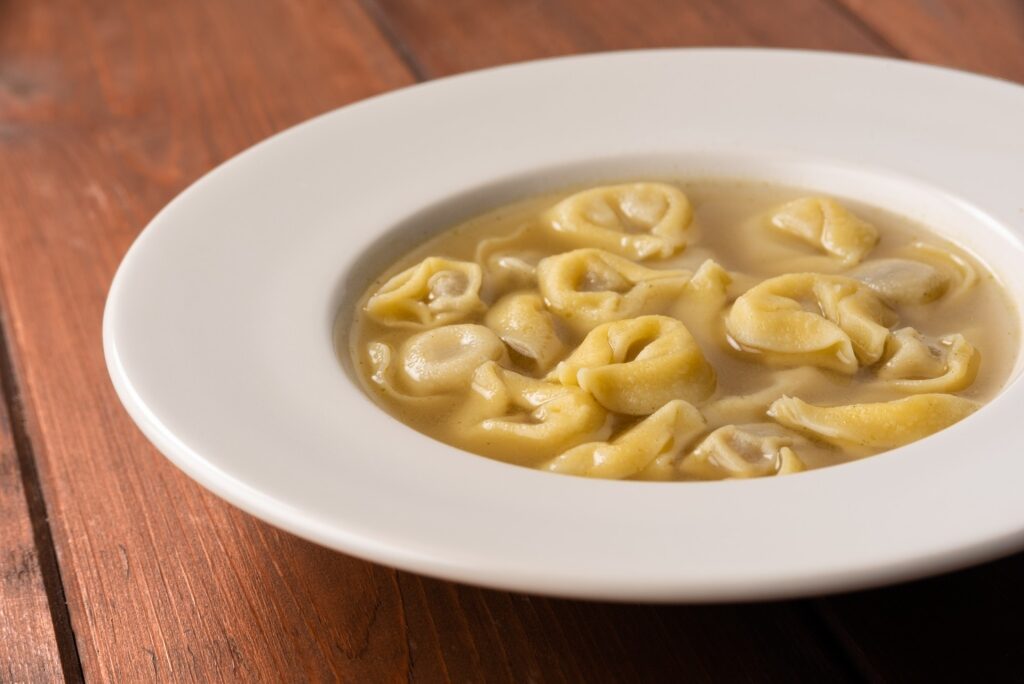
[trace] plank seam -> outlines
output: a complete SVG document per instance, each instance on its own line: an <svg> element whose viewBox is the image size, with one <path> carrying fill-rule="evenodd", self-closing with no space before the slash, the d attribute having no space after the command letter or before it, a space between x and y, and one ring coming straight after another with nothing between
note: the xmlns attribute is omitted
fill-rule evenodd
<svg viewBox="0 0 1024 684"><path fill-rule="evenodd" d="M845 0L829 0L830 4L848 21L863 32L893 56L909 58L908 54L893 43L871 23L849 6Z"/></svg>
<svg viewBox="0 0 1024 684"><path fill-rule="evenodd" d="M416 56L412 49L401 38L388 18L386 13L380 6L376 0L358 0L358 4L370 18L378 29L383 37L418 82L428 81L430 77L426 68Z"/></svg>
<svg viewBox="0 0 1024 684"><path fill-rule="evenodd" d="M0 389L9 417L13 446L18 464L35 546L54 633L63 676L66 682L84 682L84 675L64 589L61 573L31 439L29 435L9 341L7 317L0 312Z"/></svg>
<svg viewBox="0 0 1024 684"><path fill-rule="evenodd" d="M837 649L842 653L845 663L865 681L870 682L880 682L885 680L880 673L873 667L863 651L858 646L855 640L843 626L840 619L831 608L828 597L823 597L812 600L809 611L809 616L822 630L828 634Z"/></svg>

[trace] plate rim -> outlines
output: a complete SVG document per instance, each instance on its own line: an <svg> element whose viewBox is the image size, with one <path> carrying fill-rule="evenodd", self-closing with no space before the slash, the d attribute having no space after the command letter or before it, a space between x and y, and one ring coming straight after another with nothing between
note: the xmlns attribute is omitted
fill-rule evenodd
<svg viewBox="0 0 1024 684"><path fill-rule="evenodd" d="M148 439L176 466L215 494L253 515L301 537L361 557L433 576L472 584L549 595L619 600L672 601L683 599L689 602L795 597L839 589L852 590L949 570L996 557L1024 546L1024 525L1015 532L988 538L971 547L963 547L935 558L919 558L913 561L855 569L856 577L821 576L817 583L782 579L750 587L734 586L724 590L720 585L671 591L664 587L638 588L627 583L616 586L554 586L536 577L522 577L522 583L506 576L488 576L476 568L455 567L438 559L427 558L357 535L349 536L288 504L249 487L245 482L222 470L170 433L138 394L119 355L114 324L119 293L124 289L125 264L143 249L144 239L151 227L218 174L224 174L259 151L326 118L447 82L487 78L498 73L528 69L553 63L598 61L639 54L660 55L729 53L753 56L768 53L829 60L898 63L902 68L931 70L960 78L980 79L1002 85L1020 86L1004 80L942 67L874 56L800 50L749 48L663 48L568 56L510 64L429 81L378 95L319 115L274 134L225 161L193 182L158 213L130 246L112 282L103 314L103 339L105 360L119 399Z"/></svg>

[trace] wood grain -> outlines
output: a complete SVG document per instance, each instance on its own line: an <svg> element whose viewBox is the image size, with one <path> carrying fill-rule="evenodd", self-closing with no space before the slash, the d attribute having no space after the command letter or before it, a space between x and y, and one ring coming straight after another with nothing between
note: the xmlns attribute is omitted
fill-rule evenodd
<svg viewBox="0 0 1024 684"><path fill-rule="evenodd" d="M987 611L1020 609L1019 559L928 583L818 602L696 608L621 606L549 600L475 589L392 571L316 547L263 524L207 494L159 457L131 425L109 386L100 350L100 316L109 281L122 254L145 222L185 185L218 162L276 130L341 104L427 77L510 61L593 50L674 45L743 44L822 48L951 60L1004 75L1016 70L1015 27L999 28L998 49L960 45L943 11L966 13L976 41L995 31L967 0L889 3L848 0L637 2L566 0L534 2L391 0L231 0L140 3L129 0L0 0L0 299L28 430L51 520L83 672L93 680L626 681L678 678L697 681L850 679L858 668L869 677L911 675L933 642L945 650L932 673L956 672L955 653ZM994 648L972 640L973 655L998 665L1017 665L1008 618L973 630ZM30 667L29 648L44 648L50 670L24 670L26 680L55 672L54 648L42 633L15 651L18 666ZM25 516L0 517L0 541L24 535ZM6 585L0 585L0 631L10 608ZM1010 22L1014 5L1006 1L990 10ZM15 501L0 487L0 507ZM909 18L932 25L901 27Z"/></svg>
<svg viewBox="0 0 1024 684"><path fill-rule="evenodd" d="M6 404L0 401L0 682L41 682L59 680L62 672L61 661L41 567L46 564L50 572L57 573L57 568L52 558L48 564L40 562L19 458ZM0 368L4 387L9 386L9 369L4 363ZM59 583L59 576L52 580Z"/></svg>
<svg viewBox="0 0 1024 684"><path fill-rule="evenodd" d="M339 2L184 2L160 4L66 1L44 4L25 1L1 4L0 39L0 216L0 277L17 375L59 552L79 655L86 678L107 681L226 679L269 682L284 677L317 681L435 680L603 679L627 677L654 666L686 671L699 680L723 671L744 677L843 678L847 670L829 640L821 641L806 607L661 610L526 599L415 578L326 551L268 527L205 493L158 456L131 425L109 386L99 348L102 304L116 264L138 230L157 209L207 168L272 132L328 108L410 81L409 74L356 4Z"/></svg>
<svg viewBox="0 0 1024 684"><path fill-rule="evenodd" d="M442 4L426 0L363 0L421 76L434 77L514 61L585 52L635 48L715 45L730 46L744 45L838 50L876 54L891 54L887 44L858 22L851 21L848 14L826 0L788 0L769 2L754 0L692 0L681 4L659 0L550 0L546 2L504 2L500 0L449 0Z"/></svg>
<svg viewBox="0 0 1024 684"><path fill-rule="evenodd" d="M849 681L854 677L844 653L821 635L804 603L724 606L634 606L554 600L475 589L401 573L397 582L403 598L410 649L409 676L416 681L544 681L563 682L712 681Z"/></svg>
<svg viewBox="0 0 1024 684"><path fill-rule="evenodd" d="M75 634L86 677L98 681L246 679L277 680L283 672L321 682L341 676L365 682L381 671L400 673L407 646L401 629L400 615L393 573L311 546L258 523L203 492L155 454L121 410L106 377L100 345L100 321L105 294L118 261L140 228L166 201L212 165L274 131L319 112L409 82L409 76L358 7L341 2L68 2L0 4L0 193L0 279L18 377L63 570Z"/></svg>
<svg viewBox="0 0 1024 684"><path fill-rule="evenodd" d="M1020 0L837 0L866 26L903 55L921 61L975 71L1024 83L1024 3Z"/></svg>

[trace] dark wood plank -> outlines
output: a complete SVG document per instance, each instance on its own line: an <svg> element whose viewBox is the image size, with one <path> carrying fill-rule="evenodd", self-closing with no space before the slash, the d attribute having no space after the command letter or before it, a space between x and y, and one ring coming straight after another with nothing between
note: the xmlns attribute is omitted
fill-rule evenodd
<svg viewBox="0 0 1024 684"><path fill-rule="evenodd" d="M57 642L40 562L21 469L6 402L0 400L0 682L58 681L62 670ZM47 570L56 573L56 565L51 563ZM0 367L5 382L7 368Z"/></svg>
<svg viewBox="0 0 1024 684"><path fill-rule="evenodd" d="M822 639L808 619L804 603L712 606L635 606L555 600L474 589L400 573L399 578L410 636L411 678L417 681L541 681L588 682L697 681L851 681L854 676L841 649Z"/></svg>
<svg viewBox="0 0 1024 684"><path fill-rule="evenodd" d="M717 45L724 46L758 46L826 49L890 55L890 48L872 32L827 0L789 0L770 2L755 0L696 0L675 3L662 0L551 0L544 2L503 2L499 0L449 0L442 4L426 0L363 0L424 76L439 76L514 61L592 51L637 48Z"/></svg>
<svg viewBox="0 0 1024 684"><path fill-rule="evenodd" d="M1020 615L1024 614L1024 590L1020 587L1024 573L1024 553L973 569L919 582L831 598L820 603L827 620L867 670L888 681L1005 681L1009 676L1018 681L1024 671L1024 648L1021 643Z"/></svg>
<svg viewBox="0 0 1024 684"><path fill-rule="evenodd" d="M1019 0L836 0L893 48L911 59L968 70L1024 83L1024 3Z"/></svg>

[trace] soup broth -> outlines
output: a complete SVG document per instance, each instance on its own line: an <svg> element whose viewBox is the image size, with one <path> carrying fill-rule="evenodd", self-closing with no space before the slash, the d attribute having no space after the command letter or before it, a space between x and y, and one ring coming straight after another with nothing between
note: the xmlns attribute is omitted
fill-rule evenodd
<svg viewBox="0 0 1024 684"><path fill-rule="evenodd" d="M492 458L553 472L617 479L693 480L782 475L867 457L929 435L965 417L1001 390L1013 367L1020 332L1016 311L997 279L978 259L919 224L877 208L785 187L743 181L711 180L675 183L630 183L537 197L505 206L450 228L402 257L367 289L338 347L350 356L367 393L397 419L442 442Z"/></svg>

